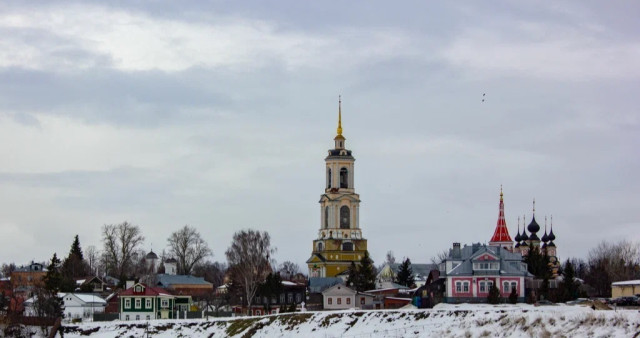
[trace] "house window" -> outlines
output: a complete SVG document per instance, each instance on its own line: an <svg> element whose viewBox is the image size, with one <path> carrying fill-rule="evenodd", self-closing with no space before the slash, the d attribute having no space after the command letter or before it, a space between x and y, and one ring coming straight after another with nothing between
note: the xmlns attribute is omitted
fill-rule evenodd
<svg viewBox="0 0 640 338"><path fill-rule="evenodd" d="M512 290L516 290L517 292L517 282L511 282L511 288Z"/></svg>
<svg viewBox="0 0 640 338"><path fill-rule="evenodd" d="M152 307L152 300L151 298L147 298L145 301L145 306L147 309L151 309Z"/></svg>
<svg viewBox="0 0 640 338"><path fill-rule="evenodd" d="M456 292L461 292L462 290L462 284L461 282L457 282L455 283L456 287Z"/></svg>
<svg viewBox="0 0 640 338"><path fill-rule="evenodd" d="M136 309L140 309L141 307L141 303L142 303L140 298L136 298L135 301L135 307Z"/></svg>
<svg viewBox="0 0 640 338"><path fill-rule="evenodd" d="M505 292L505 293L510 291L509 286L509 282L504 282L503 285L503 292Z"/></svg>
<svg viewBox="0 0 640 338"><path fill-rule="evenodd" d="M293 303L293 294L291 293L290 292L287 296L288 300L287 302L289 303Z"/></svg>
<svg viewBox="0 0 640 338"><path fill-rule="evenodd" d="M136 320L140 320L140 315L136 315Z"/></svg>
<svg viewBox="0 0 640 338"><path fill-rule="evenodd" d="M131 300L130 298L126 298L125 300L124 307L128 309L132 308L131 307Z"/></svg>
<svg viewBox="0 0 640 338"><path fill-rule="evenodd" d="M463 285L463 292L469 292L469 282L464 282Z"/></svg>
<svg viewBox="0 0 640 338"><path fill-rule="evenodd" d="M349 298L346 299L346 304L350 305L351 303L351 299Z"/></svg>
<svg viewBox="0 0 640 338"><path fill-rule="evenodd" d="M300 293L297 293L296 296L296 303L300 303L301 301L301 297L302 297Z"/></svg>
<svg viewBox="0 0 640 338"><path fill-rule="evenodd" d="M486 287L486 283L484 281L480 281L479 284L479 292L483 293L487 292Z"/></svg>
<svg viewBox="0 0 640 338"><path fill-rule="evenodd" d="M328 297L328 304L330 304L331 306L332 302L332 298L330 297Z"/></svg>
<svg viewBox="0 0 640 338"><path fill-rule="evenodd" d="M285 302L285 294L280 294L280 304L284 304Z"/></svg>
<svg viewBox="0 0 640 338"><path fill-rule="evenodd" d="M130 320L130 316L129 315L125 315L125 320L128 320L126 321Z"/></svg>
<svg viewBox="0 0 640 338"><path fill-rule="evenodd" d="M364 305L365 303L365 297L361 297L360 302L361 305Z"/></svg>
<svg viewBox="0 0 640 338"><path fill-rule="evenodd" d="M151 320L150 315L146 315L146 320L150 320L150 318Z"/></svg>
<svg viewBox="0 0 640 338"><path fill-rule="evenodd" d="M164 308L168 308L169 306L169 300L167 299L162 299L161 302L161 307Z"/></svg>
<svg viewBox="0 0 640 338"><path fill-rule="evenodd" d="M337 300L337 304L340 305L341 303L341 297L338 297Z"/></svg>

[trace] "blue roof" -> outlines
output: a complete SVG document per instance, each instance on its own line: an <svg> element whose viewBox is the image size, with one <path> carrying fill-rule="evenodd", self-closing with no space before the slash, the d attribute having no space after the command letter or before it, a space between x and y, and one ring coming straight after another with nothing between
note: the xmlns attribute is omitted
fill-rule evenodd
<svg viewBox="0 0 640 338"><path fill-rule="evenodd" d="M309 279L309 292L314 293L320 293L324 291L324 290L337 284L343 284L343 280L338 277L313 277Z"/></svg>
<svg viewBox="0 0 640 338"><path fill-rule="evenodd" d="M172 285L177 284L200 285L212 285L212 283L205 281L203 277L197 277L190 275L177 275L161 274L157 274L158 282L158 286L166 287L170 287Z"/></svg>

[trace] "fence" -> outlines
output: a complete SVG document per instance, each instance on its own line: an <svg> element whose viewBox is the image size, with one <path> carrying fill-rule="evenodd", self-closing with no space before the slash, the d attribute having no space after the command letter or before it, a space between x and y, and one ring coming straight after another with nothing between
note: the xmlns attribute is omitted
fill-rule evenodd
<svg viewBox="0 0 640 338"><path fill-rule="evenodd" d="M109 321L118 320L119 318L119 313L94 313L93 317L93 321L97 322L102 321Z"/></svg>

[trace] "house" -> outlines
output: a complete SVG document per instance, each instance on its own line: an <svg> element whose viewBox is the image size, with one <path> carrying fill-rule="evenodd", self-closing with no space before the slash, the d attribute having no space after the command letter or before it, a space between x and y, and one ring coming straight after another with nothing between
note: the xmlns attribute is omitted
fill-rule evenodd
<svg viewBox="0 0 640 338"><path fill-rule="evenodd" d="M453 248L449 250L449 255L439 266L441 277L446 279L444 301L448 303L477 302L486 302L491 286L495 285L499 289L501 298L505 299L509 297L512 289L516 290L519 302L525 302L525 280L533 278L532 274L527 271L527 264L523 262L521 252L512 252L501 246L489 246L478 243L461 248L459 243L453 243Z"/></svg>
<svg viewBox="0 0 640 338"><path fill-rule="evenodd" d="M58 296L63 300L64 314L66 319L83 318L90 318L95 313L103 313L107 302L102 298L92 294L70 293L58 293ZM28 299L24 302L25 310L25 315L30 316L36 316L37 314L34 304L37 300L36 296Z"/></svg>
<svg viewBox="0 0 640 338"><path fill-rule="evenodd" d="M37 285L41 283L47 271L43 264L33 262L26 266L22 266L11 272L10 280L15 293L23 298L27 298L33 296L32 289Z"/></svg>
<svg viewBox="0 0 640 338"><path fill-rule="evenodd" d="M630 280L626 281L621 281L615 282L611 284L612 298L632 296L640 294L640 280Z"/></svg>
<svg viewBox="0 0 640 338"><path fill-rule="evenodd" d="M374 295L356 291L341 284L337 284L327 289L322 292L323 298L323 305L324 309L329 310L354 309L373 309Z"/></svg>
<svg viewBox="0 0 640 338"><path fill-rule="evenodd" d="M169 290L174 294L181 295L188 295L194 297L202 297L211 294L213 291L213 284L205 281L203 277L197 277L188 275L157 274L157 286Z"/></svg>
<svg viewBox="0 0 640 338"><path fill-rule="evenodd" d="M278 313L282 310L286 311L292 308L298 309L302 307L302 303L305 302L306 296L306 284L287 281L282 281L282 291L278 294L269 296L258 293L255 296L250 310L247 310L246 300L242 303L242 299L234 298L231 301L232 304L236 304L232 307L233 313L248 313L251 315L255 315L274 314ZM228 292L226 287L223 292Z"/></svg>
<svg viewBox="0 0 640 338"><path fill-rule="evenodd" d="M344 282L341 278L337 277L311 277L308 284L309 288L309 296L306 302L306 308L309 310L323 310L323 301L324 303L322 292L327 289L335 285L340 284L344 284Z"/></svg>
<svg viewBox="0 0 640 338"><path fill-rule="evenodd" d="M106 288L105 282L100 278L96 276L91 276L93 277L88 277L84 279L80 279L76 280L76 284L78 285L79 289L85 292L100 293L105 292Z"/></svg>
<svg viewBox="0 0 640 338"><path fill-rule="evenodd" d="M396 279L401 264L397 263L386 263L380 270L380 271L376 277L376 288L386 288L383 284L385 282L394 282ZM438 268L437 264L412 263L411 266L412 272L414 276L414 282L416 285L416 287L420 287L426 283L427 278L432 270L437 270Z"/></svg>
<svg viewBox="0 0 640 338"><path fill-rule="evenodd" d="M136 283L131 287L123 291L119 295L119 311L121 320L140 320L163 319L171 319L176 318L176 311L188 311L191 304L191 296L177 296L162 288L158 287L151 287L141 283Z"/></svg>

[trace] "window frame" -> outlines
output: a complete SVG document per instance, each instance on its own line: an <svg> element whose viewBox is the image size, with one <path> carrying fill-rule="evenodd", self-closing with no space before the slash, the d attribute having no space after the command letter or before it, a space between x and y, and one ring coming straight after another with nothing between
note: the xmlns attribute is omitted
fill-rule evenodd
<svg viewBox="0 0 640 338"><path fill-rule="evenodd" d="M145 298L145 308L150 309L154 306L152 304L152 299L150 298Z"/></svg>
<svg viewBox="0 0 640 338"><path fill-rule="evenodd" d="M142 307L142 299L140 298L135 298L134 303L135 310L136 309L141 309Z"/></svg>
<svg viewBox="0 0 640 338"><path fill-rule="evenodd" d="M331 305L332 305L332 297L328 297L328 304Z"/></svg>
<svg viewBox="0 0 640 338"><path fill-rule="evenodd" d="M131 309L131 298L125 298L124 301L124 308L127 309Z"/></svg>

